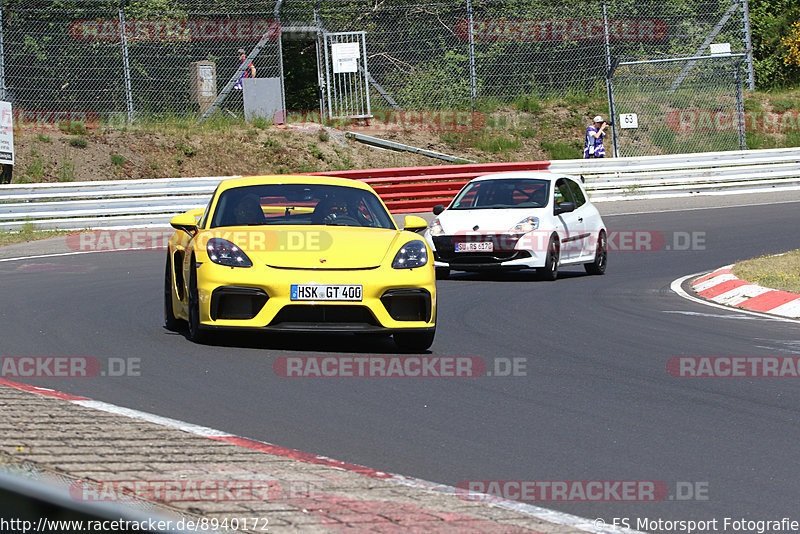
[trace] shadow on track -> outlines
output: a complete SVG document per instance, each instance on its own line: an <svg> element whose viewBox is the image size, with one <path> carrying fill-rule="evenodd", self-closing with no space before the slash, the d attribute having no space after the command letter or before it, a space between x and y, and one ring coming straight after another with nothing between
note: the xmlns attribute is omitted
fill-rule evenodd
<svg viewBox="0 0 800 534"><path fill-rule="evenodd" d="M205 345L221 347L308 352L333 353L394 354L403 355L412 354L430 354L430 351L420 352L405 352L399 349L388 334L310 333L297 333L246 331L230 331L211 332ZM167 335L178 335L186 338L187 343L193 344L188 338L188 332L184 329L179 332L171 332L164 327L163 333ZM194 345L200 347L204 345Z"/></svg>
<svg viewBox="0 0 800 534"><path fill-rule="evenodd" d="M554 283L552 282L539 279L538 274L532 270L518 270L516 271L494 271L472 272L463 272L455 271L450 274L448 280L459 281L457 280L500 282L535 282L547 284ZM574 272L559 270L558 275L558 280L574 278L581 278L590 276L582 270Z"/></svg>

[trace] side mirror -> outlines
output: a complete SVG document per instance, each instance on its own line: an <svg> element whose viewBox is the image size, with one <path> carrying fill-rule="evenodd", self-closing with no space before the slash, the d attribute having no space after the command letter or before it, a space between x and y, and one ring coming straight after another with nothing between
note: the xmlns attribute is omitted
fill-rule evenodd
<svg viewBox="0 0 800 534"><path fill-rule="evenodd" d="M426 221L422 218L417 216L406 216L404 222L404 230L409 231L415 232L426 229L428 225Z"/></svg>
<svg viewBox="0 0 800 534"><path fill-rule="evenodd" d="M433 213L438 216L439 215L445 210L445 206L440 204L433 207Z"/></svg>
<svg viewBox="0 0 800 534"><path fill-rule="evenodd" d="M177 230L182 230L191 236L194 236L198 230L197 222L194 214L190 211L176 216L171 219L170 225Z"/></svg>
<svg viewBox="0 0 800 534"><path fill-rule="evenodd" d="M559 204L554 207L554 215L558 215L562 213L566 213L575 211L576 207L575 203L566 201Z"/></svg>

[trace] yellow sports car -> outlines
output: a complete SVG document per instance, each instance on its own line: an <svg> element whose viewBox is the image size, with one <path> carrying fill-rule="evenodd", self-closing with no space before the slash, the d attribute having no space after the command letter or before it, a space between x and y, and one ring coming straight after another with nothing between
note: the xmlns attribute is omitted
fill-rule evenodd
<svg viewBox="0 0 800 534"><path fill-rule="evenodd" d="M165 327L175 331L186 320L190 339L201 343L213 329L254 329L303 332L340 332L393 334L396 345L404 351L424 351L432 344L435 333L436 309L435 273L430 248L417 232L428 226L422 217L406 216L404 230L399 230L379 197L368 185L354 180L317 176L258 176L221 181L206 209L192 210L170 220L176 231L169 241L165 273Z"/></svg>

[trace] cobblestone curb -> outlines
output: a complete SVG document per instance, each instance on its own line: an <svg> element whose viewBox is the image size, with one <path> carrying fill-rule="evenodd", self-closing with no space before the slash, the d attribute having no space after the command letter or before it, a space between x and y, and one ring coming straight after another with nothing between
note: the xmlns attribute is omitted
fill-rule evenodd
<svg viewBox="0 0 800 534"><path fill-rule="evenodd" d="M127 416L104 411L101 403L7 381L0 381L0 459L4 465L25 463L28 468L58 473L74 480L69 493L79 500L113 500L132 488L146 499L174 512L222 520L238 518L264 518L257 529L247 528L240 531L262 532L265 524L272 533L340 532L567 533L594 530L589 521L520 503L492 503L463 500L451 488L427 483L335 461L220 433L201 437L202 427L180 429L163 423L141 420L132 410ZM173 492L164 491L165 484L172 484ZM199 489L216 488L210 494ZM560 523L545 521L545 516Z"/></svg>

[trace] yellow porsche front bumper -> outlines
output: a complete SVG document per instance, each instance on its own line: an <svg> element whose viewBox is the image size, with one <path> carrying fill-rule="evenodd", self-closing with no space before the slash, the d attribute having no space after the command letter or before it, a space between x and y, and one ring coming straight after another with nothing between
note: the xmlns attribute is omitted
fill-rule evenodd
<svg viewBox="0 0 800 534"><path fill-rule="evenodd" d="M321 269L275 268L257 264L250 268L226 267L206 260L197 266L197 282L200 324L204 327L259 329L290 331L319 331L386 332L434 329L436 314L436 293L433 261L417 269L396 269L386 266L363 269ZM292 300L291 290L292 284L315 285L356 285L362 288L360 301L330 300Z"/></svg>

